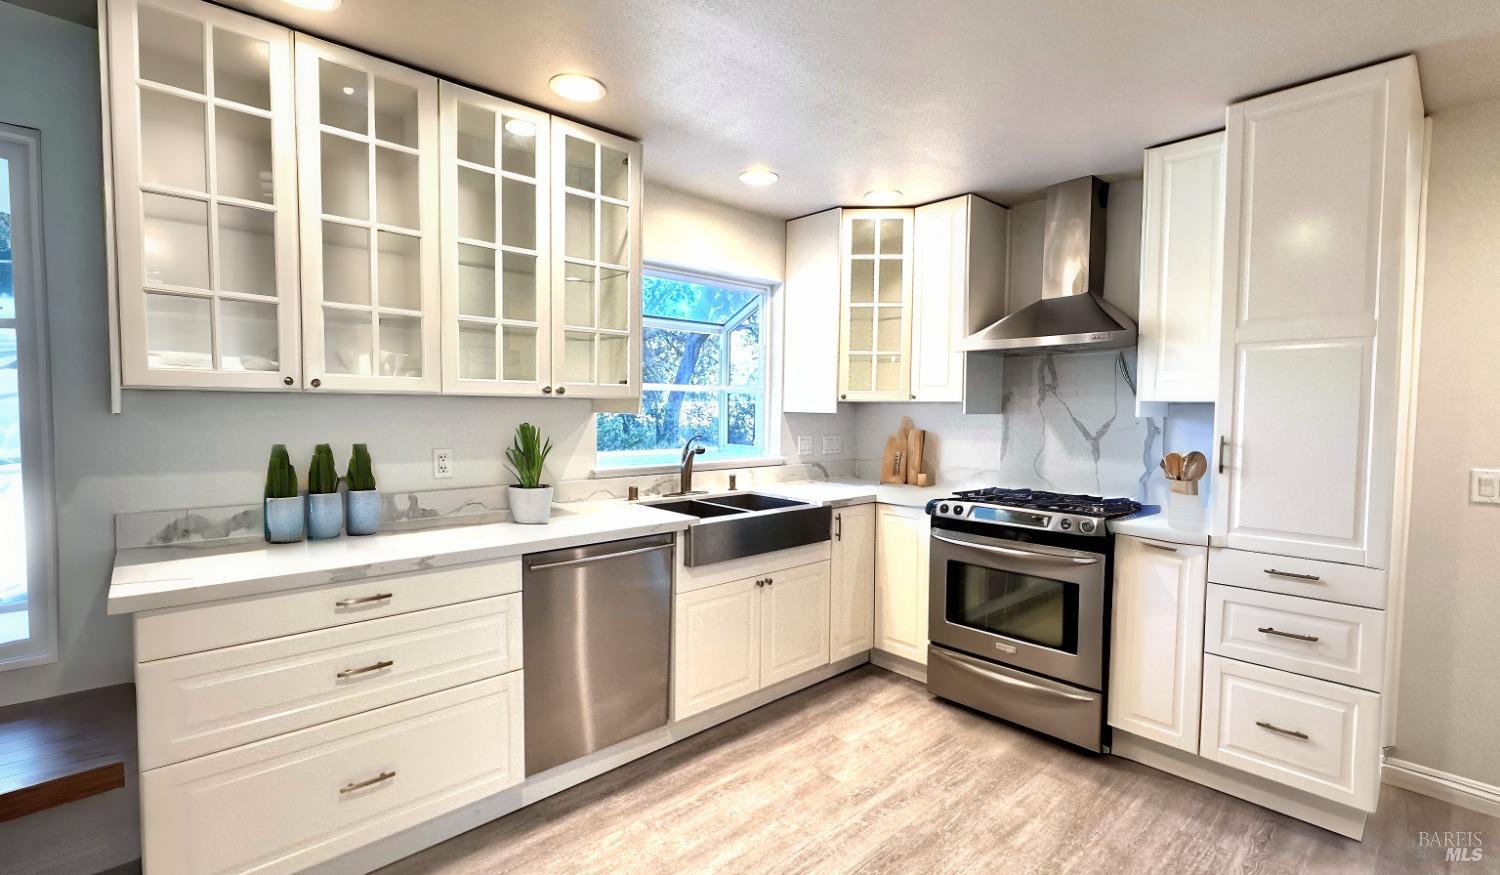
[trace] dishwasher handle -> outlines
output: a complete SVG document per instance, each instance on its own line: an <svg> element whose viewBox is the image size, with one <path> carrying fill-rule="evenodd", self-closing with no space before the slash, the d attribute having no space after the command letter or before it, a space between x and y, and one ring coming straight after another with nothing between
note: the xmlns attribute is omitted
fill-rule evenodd
<svg viewBox="0 0 1500 875"><path fill-rule="evenodd" d="M581 558L531 565L527 568L530 572L591 564L597 562L622 558L665 549L671 549L675 546L672 542L656 545L632 549L619 552Z"/></svg>

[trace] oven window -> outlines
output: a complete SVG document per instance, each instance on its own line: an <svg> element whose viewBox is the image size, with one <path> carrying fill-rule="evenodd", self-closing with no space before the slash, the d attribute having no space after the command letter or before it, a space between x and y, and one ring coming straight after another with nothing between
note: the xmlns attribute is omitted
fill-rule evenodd
<svg viewBox="0 0 1500 875"><path fill-rule="evenodd" d="M949 562L947 577L946 618L950 623L1075 654L1078 650L1079 586L1072 583L957 562Z"/></svg>

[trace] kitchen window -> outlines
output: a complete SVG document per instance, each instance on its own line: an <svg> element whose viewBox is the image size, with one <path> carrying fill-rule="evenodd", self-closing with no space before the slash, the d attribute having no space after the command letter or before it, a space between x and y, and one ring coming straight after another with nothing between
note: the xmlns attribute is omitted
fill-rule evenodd
<svg viewBox="0 0 1500 875"><path fill-rule="evenodd" d="M598 468L677 466L684 441L697 435L706 450L702 463L760 458L768 454L767 335L769 288L721 278L647 269L643 274L642 407L641 414L599 414L597 421Z"/></svg>
<svg viewBox="0 0 1500 875"><path fill-rule="evenodd" d="M45 362L47 358L38 202L37 133L31 130L0 124L0 669L53 661L56 657L55 576L55 547L53 541L50 404Z"/></svg>

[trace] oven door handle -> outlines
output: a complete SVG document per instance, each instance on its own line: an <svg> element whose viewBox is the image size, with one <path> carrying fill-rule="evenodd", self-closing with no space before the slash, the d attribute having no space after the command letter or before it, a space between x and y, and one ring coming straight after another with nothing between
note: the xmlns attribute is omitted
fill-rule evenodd
<svg viewBox="0 0 1500 875"><path fill-rule="evenodd" d="M1041 564L1076 566L1093 565L1100 561L1099 557L1090 558L1082 557L1062 556L1046 553L1042 553L952 539L933 532L932 538L950 545L969 548L1035 561Z"/></svg>
<svg viewBox="0 0 1500 875"><path fill-rule="evenodd" d="M1097 697L1066 692L1047 686L1036 684L995 672L991 672L962 660L951 660L951 664L955 665L963 670L989 680L998 681L1010 686L1045 695L1080 702L1095 702Z"/></svg>

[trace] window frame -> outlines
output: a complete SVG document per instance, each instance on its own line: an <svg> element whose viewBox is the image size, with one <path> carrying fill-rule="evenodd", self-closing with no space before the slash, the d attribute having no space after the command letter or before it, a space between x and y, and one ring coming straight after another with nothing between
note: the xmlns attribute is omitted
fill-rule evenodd
<svg viewBox="0 0 1500 875"><path fill-rule="evenodd" d="M0 123L0 157L5 158L10 173L12 276L15 298L15 318L0 319L0 328L15 328L17 341L18 387L21 414L22 476L27 545L27 607L30 631L29 637L0 645L0 671L57 661L57 554L55 537L53 444L40 184L40 136L37 130Z"/></svg>
<svg viewBox="0 0 1500 875"><path fill-rule="evenodd" d="M684 391L698 394L717 393L721 404L720 429L721 447L727 438L728 394L758 394L761 399L755 426L766 436L759 453L748 456L715 459L705 456L694 465L699 470L710 470L779 465L786 461L780 454L781 418L776 399L779 369L777 364L779 284L764 281L646 261L642 266L642 280L652 276L683 282L727 288L757 295L760 300L760 371L758 384L739 386L729 384L728 336L749 315L746 307L723 326L710 326L724 338L721 353L721 382L713 385L686 385L646 383L644 379L644 353L637 365L641 370L640 391ZM606 459L625 460L630 454L655 455L664 451L654 450L600 452L597 448L597 433L593 439L596 455L593 476L599 478L676 471L680 465L651 461L638 464L605 464ZM644 347L644 333L647 328L683 331L701 330L706 324L645 315L642 307L641 329Z"/></svg>

